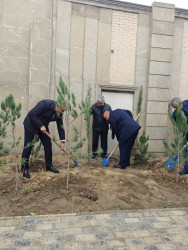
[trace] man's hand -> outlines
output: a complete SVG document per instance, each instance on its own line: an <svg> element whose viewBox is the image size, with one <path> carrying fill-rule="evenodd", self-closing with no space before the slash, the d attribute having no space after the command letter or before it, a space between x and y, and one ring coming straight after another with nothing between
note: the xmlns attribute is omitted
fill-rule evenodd
<svg viewBox="0 0 188 250"><path fill-rule="evenodd" d="M63 152L65 148L65 143L63 142L61 142L61 148L60 148Z"/></svg>
<svg viewBox="0 0 188 250"><path fill-rule="evenodd" d="M44 125L40 128L41 132L46 133L46 127Z"/></svg>

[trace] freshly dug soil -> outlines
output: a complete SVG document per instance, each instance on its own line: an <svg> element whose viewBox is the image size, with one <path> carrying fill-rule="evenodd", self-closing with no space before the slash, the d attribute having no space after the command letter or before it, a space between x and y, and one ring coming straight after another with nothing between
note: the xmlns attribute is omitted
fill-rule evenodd
<svg viewBox="0 0 188 250"><path fill-rule="evenodd" d="M17 195L15 192L15 183L16 171L10 157L0 157L1 163L6 160L6 163L0 165L0 216L20 216L29 215L33 213L37 215L85 212L138 209L160 208L173 207L188 207L188 176L179 176L178 182L176 182L177 167L172 170L168 170L163 166L166 158L150 159L146 165L136 165L132 164L126 170L114 169L113 165L119 162L116 158L111 158L109 164L105 167L100 166L101 158L91 161L90 164L84 166L80 160L81 167L74 166L74 162L70 162L68 188L67 190L68 159L64 156L58 155L53 157L53 166L59 170L60 174L45 171L45 164L43 159L31 164L30 169L31 179L23 178L19 169L19 178L20 182Z"/></svg>

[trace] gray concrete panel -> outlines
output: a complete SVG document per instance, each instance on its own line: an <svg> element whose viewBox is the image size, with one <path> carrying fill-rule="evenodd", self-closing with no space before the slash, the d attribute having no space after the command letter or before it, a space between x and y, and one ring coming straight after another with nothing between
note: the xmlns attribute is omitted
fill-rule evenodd
<svg viewBox="0 0 188 250"><path fill-rule="evenodd" d="M111 26L112 25L101 22L99 24L98 38L97 65L97 81L101 83L105 83L108 84L109 78L110 57L111 39Z"/></svg>
<svg viewBox="0 0 188 250"><path fill-rule="evenodd" d="M151 49L150 60L154 61L167 62L171 62L172 58L172 50L170 49L153 48L152 48Z"/></svg>
<svg viewBox="0 0 188 250"><path fill-rule="evenodd" d="M148 152L153 153L151 152L158 153L156 152L161 153L163 152L164 154L165 150L164 147L163 140L149 140L148 144L149 144L148 148Z"/></svg>
<svg viewBox="0 0 188 250"><path fill-rule="evenodd" d="M168 112L168 102L154 101L148 101L147 106L147 113L150 114L166 114L167 116Z"/></svg>
<svg viewBox="0 0 188 250"><path fill-rule="evenodd" d="M76 77L81 78L83 77L83 54L84 49L82 48L73 48L71 49L70 60L70 74L72 77ZM67 65L68 67L68 64Z"/></svg>
<svg viewBox="0 0 188 250"><path fill-rule="evenodd" d="M153 140L160 139L164 139L162 140L166 139L166 129L168 128L164 127L146 127L146 134L149 135L150 140L155 139Z"/></svg>
<svg viewBox="0 0 188 250"><path fill-rule="evenodd" d="M86 5L74 3L72 3L72 15L85 17L86 16L85 12L86 14Z"/></svg>
<svg viewBox="0 0 188 250"><path fill-rule="evenodd" d="M170 97L169 94L169 89L152 88L148 88L148 100L153 101L168 101Z"/></svg>
<svg viewBox="0 0 188 250"><path fill-rule="evenodd" d="M170 9L174 9L175 8L175 4L172 4L160 2L155 2L155 0L152 4L152 7L158 7Z"/></svg>
<svg viewBox="0 0 188 250"><path fill-rule="evenodd" d="M154 20L157 20L169 22L174 22L174 18L175 10L173 7L172 9L160 7L156 7L152 9L152 15Z"/></svg>
<svg viewBox="0 0 188 250"><path fill-rule="evenodd" d="M98 19L99 15L99 8L98 7L90 6L87 5L85 11L85 16L89 18L96 19Z"/></svg>
<svg viewBox="0 0 188 250"><path fill-rule="evenodd" d="M57 25L56 42L56 46L57 48L66 49L70 49L70 43L71 21L71 16L69 15L68 17L68 15L64 17L59 21L57 21Z"/></svg>
<svg viewBox="0 0 188 250"><path fill-rule="evenodd" d="M173 36L169 36L156 34L152 34L151 41L151 47L161 48L172 49L173 45Z"/></svg>
<svg viewBox="0 0 188 250"><path fill-rule="evenodd" d="M83 48L84 44L84 40L85 26L85 18L78 16L72 16L71 27L71 49L72 47Z"/></svg>
<svg viewBox="0 0 188 250"><path fill-rule="evenodd" d="M152 33L163 35L173 35L174 31L174 23L168 22L159 21L153 20L152 25Z"/></svg>
<svg viewBox="0 0 188 250"><path fill-rule="evenodd" d="M112 22L112 10L108 9L100 8L99 11L99 22L108 23L106 24L111 24Z"/></svg>
<svg viewBox="0 0 188 250"><path fill-rule="evenodd" d="M150 74L159 75L171 75L171 63L166 62L162 62L150 61Z"/></svg>
<svg viewBox="0 0 188 250"><path fill-rule="evenodd" d="M148 85L149 87L164 88L169 88L171 81L171 80L170 76L160 75L149 75L149 81Z"/></svg>
<svg viewBox="0 0 188 250"><path fill-rule="evenodd" d="M70 2L59 0L57 0L57 19L58 21L62 21L63 20L65 16L70 16L72 11L72 4Z"/></svg>
<svg viewBox="0 0 188 250"><path fill-rule="evenodd" d="M163 127L167 126L167 115L165 114L148 114L147 117L146 122L147 126L159 127Z"/></svg>

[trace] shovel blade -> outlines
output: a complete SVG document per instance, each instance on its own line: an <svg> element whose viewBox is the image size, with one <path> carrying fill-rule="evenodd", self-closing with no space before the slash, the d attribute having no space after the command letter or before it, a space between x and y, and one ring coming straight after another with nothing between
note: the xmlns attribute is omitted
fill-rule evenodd
<svg viewBox="0 0 188 250"><path fill-rule="evenodd" d="M169 157L169 158L165 163L166 168L170 170L174 168L177 164L178 160L177 162L178 155L174 156L176 157L171 157L173 156Z"/></svg>
<svg viewBox="0 0 188 250"><path fill-rule="evenodd" d="M76 163L78 167L80 166L79 162L77 160L73 161Z"/></svg>
<svg viewBox="0 0 188 250"><path fill-rule="evenodd" d="M101 163L101 164L104 168L109 162L109 158L105 159L107 158L104 158Z"/></svg>

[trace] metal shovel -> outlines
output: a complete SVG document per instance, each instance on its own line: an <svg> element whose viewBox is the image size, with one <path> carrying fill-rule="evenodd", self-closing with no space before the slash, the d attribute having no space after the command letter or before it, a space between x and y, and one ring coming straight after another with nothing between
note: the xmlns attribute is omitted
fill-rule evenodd
<svg viewBox="0 0 188 250"><path fill-rule="evenodd" d="M178 161L178 154L173 157L173 155L172 157L171 155L165 163L165 167L170 170L172 169L177 165ZM188 141L184 146L182 150L181 149L181 153L185 147L188 146Z"/></svg>
<svg viewBox="0 0 188 250"><path fill-rule="evenodd" d="M76 163L78 167L79 166L80 166L79 162L78 161L73 159L71 156L72 155L69 155L64 149L64 151L70 159ZM46 131L47 132L45 132L50 139L60 148L61 148L59 144L54 140L53 139L51 135Z"/></svg>
<svg viewBox="0 0 188 250"><path fill-rule="evenodd" d="M112 155L118 147L119 146L119 142L110 154L108 158L107 159L105 158L102 160L101 165L105 167L109 162L109 160Z"/></svg>

